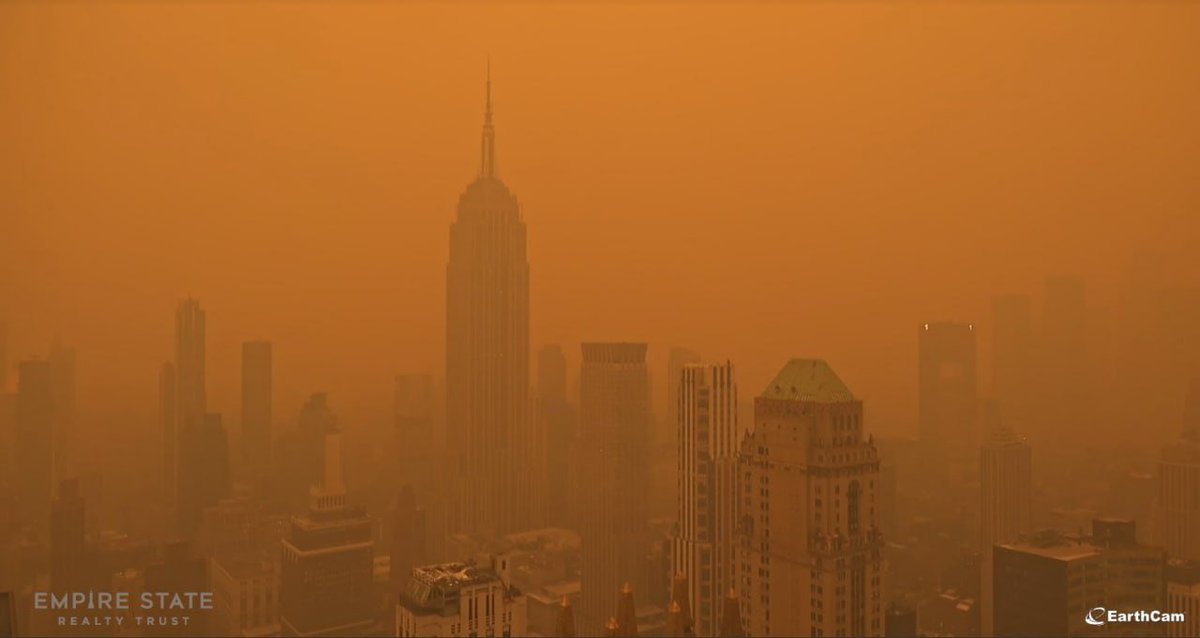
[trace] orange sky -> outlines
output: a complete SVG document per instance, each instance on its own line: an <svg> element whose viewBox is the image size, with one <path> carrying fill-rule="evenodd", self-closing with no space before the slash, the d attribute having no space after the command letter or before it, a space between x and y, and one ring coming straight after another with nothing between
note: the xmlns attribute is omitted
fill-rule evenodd
<svg viewBox="0 0 1200 638"><path fill-rule="evenodd" d="M79 347L81 409L105 428L114 409L153 414L157 363L169 357L174 303L190 292L209 312L210 404L236 419L240 341L258 337L277 342L278 417L293 419L305 392L327 389L345 422L383 418L394 372L441 371L447 234L458 195L477 169L485 59L493 57L499 172L522 201L531 246L532 344L566 343L576 366L580 340L650 341L656 381L662 382L668 345L685 345L738 364L743 397L752 397L789 356L824 356L867 403L869 425L877 431L911 430L915 414L915 324L940 317L985 321L992 293L1038 290L1045 274L1086 274L1102 305L1118 300L1124 270L1136 250L1166 252L1181 282L1200 279L1200 55L1200 6L1185 4L961 2L531 4L338 2L8 3L0 5L0 306L10 319L14 357L43 351L55 332Z"/></svg>

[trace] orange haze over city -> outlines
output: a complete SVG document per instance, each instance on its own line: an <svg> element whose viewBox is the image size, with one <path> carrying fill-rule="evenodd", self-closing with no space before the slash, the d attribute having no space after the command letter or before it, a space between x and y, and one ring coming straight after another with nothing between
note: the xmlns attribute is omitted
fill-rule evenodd
<svg viewBox="0 0 1200 638"><path fill-rule="evenodd" d="M444 375L447 231L463 188L479 172L479 138L489 57L495 108L497 172L518 197L529 234L531 349L563 343L574 386L582 341L648 341L657 415L663 415L666 351L674 345L737 364L744 399L756 396L789 356L825 358L865 403L869 430L901 436L916 433L916 327L925 320L977 321L986 336L992 295L1021 292L1039 299L1046 276L1081 275L1108 331L1120 330L1117 312L1135 271L1181 287L1200 283L1200 82L1200 5L1150 2L435 3L298 2L8 2L0 5L0 312L8 318L10 362L41 353L56 336L78 349L79 431L93 440L119 428L154 430L158 365L173 356L173 309L188 295L201 299L208 314L209 396L213 412L236 413L241 342L269 338L276 346L278 419L291 420L309 393L327 390L347 432L390 425L393 376L404 371Z"/></svg>

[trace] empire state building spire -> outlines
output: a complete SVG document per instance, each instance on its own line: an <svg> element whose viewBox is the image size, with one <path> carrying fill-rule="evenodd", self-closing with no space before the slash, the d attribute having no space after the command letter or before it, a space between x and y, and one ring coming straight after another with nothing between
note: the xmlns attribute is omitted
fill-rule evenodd
<svg viewBox="0 0 1200 638"><path fill-rule="evenodd" d="M493 122L493 112L491 95L490 59L489 57L487 69L486 94L486 102L482 141L481 177L490 178L495 177L495 136Z"/></svg>

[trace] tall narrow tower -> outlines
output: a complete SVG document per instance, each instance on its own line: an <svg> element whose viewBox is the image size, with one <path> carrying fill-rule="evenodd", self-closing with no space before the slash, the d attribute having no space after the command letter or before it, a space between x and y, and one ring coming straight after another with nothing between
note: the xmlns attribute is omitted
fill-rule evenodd
<svg viewBox="0 0 1200 638"><path fill-rule="evenodd" d="M54 459L53 476L56 483L75 474L76 439L75 424L76 374L76 349L62 346L57 337L52 344L48 360L51 372L54 400L53 455Z"/></svg>
<svg viewBox="0 0 1200 638"><path fill-rule="evenodd" d="M685 598L683 605L695 615L695 636L714 636L720 626L721 596L739 584L733 572L737 515L737 454L743 434L737 419L737 390L732 363L720 365L684 365L680 371L676 411L679 416L678 453L678 532L673 540L672 553L673 572L687 576L688 591L678 593Z"/></svg>
<svg viewBox="0 0 1200 638"><path fill-rule="evenodd" d="M976 333L973 324L948 322L923 323L918 330L919 354L919 379L918 402L920 435L923 440L944 449L954 449L966 452L976 449L980 441L977 425Z"/></svg>
<svg viewBox="0 0 1200 638"><path fill-rule="evenodd" d="M268 469L271 455L272 396L272 344L267 341L248 341L242 345L242 367L241 390L242 407L243 468L256 483Z"/></svg>
<svg viewBox="0 0 1200 638"><path fill-rule="evenodd" d="M206 391L206 321L205 314L197 300L190 298L181 302L177 308L176 317L175 377L176 381L176 427L180 429L185 428L193 421L202 420L207 412Z"/></svg>
<svg viewBox="0 0 1200 638"><path fill-rule="evenodd" d="M35 359L21 362L18 366L14 443L15 455L15 482L18 511L17 520L33 524L40 533L49 528L51 503L53 496L53 433L55 408L52 369L48 361Z"/></svg>
<svg viewBox="0 0 1200 638"><path fill-rule="evenodd" d="M1192 377L1186 401L1183 433L1180 437L1163 447L1158 469L1157 542L1164 547L1172 558L1200 561L1200 377Z"/></svg>
<svg viewBox="0 0 1200 638"><path fill-rule="evenodd" d="M650 399L646 356L647 346L643 343L584 343L582 347L579 459L580 472L581 602L578 612L579 632L586 635L600 635L604 622L612 613L613 595L628 581L636 591L650 592L647 555L651 549L647 521L647 495L649 483Z"/></svg>
<svg viewBox="0 0 1200 638"><path fill-rule="evenodd" d="M739 562L743 586L742 609L747 634L755 636L882 636L882 536L878 528L876 496L880 479L879 456L873 443L864 437L862 406L824 360L791 359L756 400L754 430L741 442L740 461L742 504L741 508Z"/></svg>
<svg viewBox="0 0 1200 638"><path fill-rule="evenodd" d="M980 461L981 513L981 619L983 635L992 635L994 631L993 550L996 545L1016 542L1022 534L1031 531L1032 483L1032 453L1029 444L1011 430L1001 425L1000 417L994 413L1000 408L992 405L987 437L981 449Z"/></svg>
<svg viewBox="0 0 1200 638"><path fill-rule="evenodd" d="M458 500L458 531L506 533L538 524L533 515L538 472L532 472L540 445L531 416L529 388L529 268L526 250L526 230L517 200L495 173L495 135L492 119L491 83L489 71L480 173L460 197L456 220L451 224L447 282L446 340L448 449L451 455Z"/></svg>

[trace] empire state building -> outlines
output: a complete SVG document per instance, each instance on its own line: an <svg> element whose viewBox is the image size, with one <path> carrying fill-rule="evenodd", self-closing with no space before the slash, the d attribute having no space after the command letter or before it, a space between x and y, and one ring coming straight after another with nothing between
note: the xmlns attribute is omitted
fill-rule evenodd
<svg viewBox="0 0 1200 638"><path fill-rule="evenodd" d="M451 223L446 297L447 440L456 495L455 527L461 532L503 534L537 525L535 490L540 487L536 461L540 456L540 438L535 435L529 400L529 270L525 227L517 200L495 173L495 140L489 72L479 175L460 196L455 222Z"/></svg>

